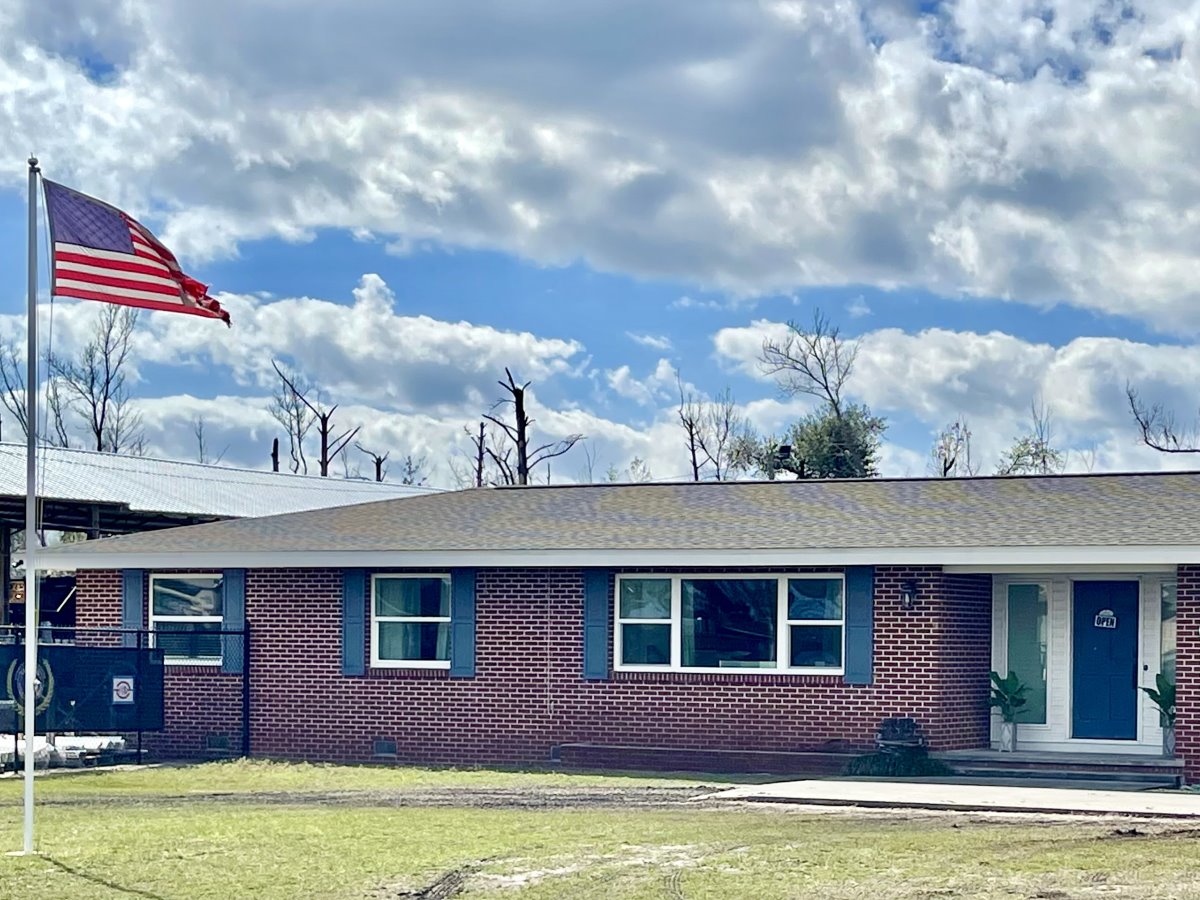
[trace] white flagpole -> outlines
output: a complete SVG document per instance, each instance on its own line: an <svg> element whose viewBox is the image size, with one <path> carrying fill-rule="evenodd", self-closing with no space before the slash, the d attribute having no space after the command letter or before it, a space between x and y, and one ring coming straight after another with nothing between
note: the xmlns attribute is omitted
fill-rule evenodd
<svg viewBox="0 0 1200 900"><path fill-rule="evenodd" d="M34 740L36 733L36 701L38 600L35 549L37 545L36 460L38 373L37 311L37 210L38 160L31 156L29 160L28 313L27 375L25 391L27 430L25 537L25 586L24 735L25 743L24 766L24 823L23 854L34 853Z"/></svg>

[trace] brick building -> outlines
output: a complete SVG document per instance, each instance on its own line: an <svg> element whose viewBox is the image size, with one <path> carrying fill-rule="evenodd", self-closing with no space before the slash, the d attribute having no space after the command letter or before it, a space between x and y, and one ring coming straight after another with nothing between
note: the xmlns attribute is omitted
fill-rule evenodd
<svg viewBox="0 0 1200 900"><path fill-rule="evenodd" d="M869 746L883 717L913 716L935 749L988 748L999 736L988 706L989 671L1015 671L1030 687L1029 711L1018 728L1019 749L1161 756L1164 737L1157 711L1142 691L1161 670L1178 684L1177 752L1193 779L1200 770L1200 474L1148 474L1019 478L575 486L474 490L182 528L80 544L46 553L46 567L76 569L78 624L150 628L167 655L167 728L158 745L177 755L197 755L241 726L240 679L249 682L249 731L254 755L351 762L383 758L424 763L531 763L560 756L589 763L680 765L719 754L752 768L771 768L772 755ZM244 623L251 629L249 664L216 633Z"/></svg>

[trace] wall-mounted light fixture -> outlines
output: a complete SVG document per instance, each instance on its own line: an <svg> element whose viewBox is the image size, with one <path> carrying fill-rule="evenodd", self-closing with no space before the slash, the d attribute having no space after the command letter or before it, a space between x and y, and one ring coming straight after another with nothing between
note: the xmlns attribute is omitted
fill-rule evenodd
<svg viewBox="0 0 1200 900"><path fill-rule="evenodd" d="M909 579L902 582L900 586L902 608L906 610L911 610L916 606L918 586L915 580Z"/></svg>

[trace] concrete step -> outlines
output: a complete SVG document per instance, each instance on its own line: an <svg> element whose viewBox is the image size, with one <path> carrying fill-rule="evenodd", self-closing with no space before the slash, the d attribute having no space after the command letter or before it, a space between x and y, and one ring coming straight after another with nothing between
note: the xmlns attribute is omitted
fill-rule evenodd
<svg viewBox="0 0 1200 900"><path fill-rule="evenodd" d="M1173 772L1142 771L1134 768L1116 769L1087 769L1081 768L1059 769L1049 767L1029 768L1009 768L998 765L979 766L971 765L959 765L954 767L956 773L963 777L1013 780L1069 782L1073 781L1098 783L1113 782L1144 785L1148 787L1178 787L1180 782L1180 776Z"/></svg>

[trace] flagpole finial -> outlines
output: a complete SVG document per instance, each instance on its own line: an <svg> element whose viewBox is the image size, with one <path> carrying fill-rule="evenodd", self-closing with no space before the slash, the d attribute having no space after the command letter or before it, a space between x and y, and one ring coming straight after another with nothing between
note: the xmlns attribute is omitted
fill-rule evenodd
<svg viewBox="0 0 1200 900"><path fill-rule="evenodd" d="M38 171L38 161L37 157L31 154L28 160L28 164L31 171Z"/></svg>

